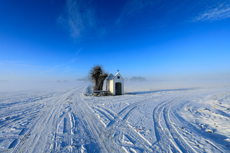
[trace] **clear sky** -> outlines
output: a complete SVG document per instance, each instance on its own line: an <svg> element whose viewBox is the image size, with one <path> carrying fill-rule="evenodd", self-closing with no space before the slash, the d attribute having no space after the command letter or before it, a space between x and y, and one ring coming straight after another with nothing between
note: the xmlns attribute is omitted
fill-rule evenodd
<svg viewBox="0 0 230 153"><path fill-rule="evenodd" d="M105 70L111 73L116 73L118 68L124 77L141 76L151 79L159 79L204 78L209 77L226 78L230 78L230 0L201 0L199 1L189 0L78 0L0 0L0 80L73 80L86 76L90 68L97 64L103 65Z"/></svg>

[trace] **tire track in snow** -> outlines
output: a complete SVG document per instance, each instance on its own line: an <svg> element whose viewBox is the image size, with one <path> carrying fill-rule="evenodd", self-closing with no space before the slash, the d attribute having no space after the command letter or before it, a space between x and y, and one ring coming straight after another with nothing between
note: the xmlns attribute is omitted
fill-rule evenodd
<svg viewBox="0 0 230 153"><path fill-rule="evenodd" d="M23 133L18 135L20 135L18 144L17 145L16 144L14 148L11 149L13 149L12 153L18 153L20 149L25 143L25 141L29 138L30 134L30 129L33 129L34 127L40 119L41 117L41 116L35 120L32 121L26 129L27 130L21 130L24 131L20 133Z"/></svg>
<svg viewBox="0 0 230 153"><path fill-rule="evenodd" d="M21 112L13 110L12 109L12 114L8 115L4 117L1 117L6 119L4 121L0 121L0 129L4 127L5 127L9 126L16 121L22 120L23 121L28 119L24 117L32 116L32 118L37 115L44 106L45 105L39 104L35 104L37 105L32 105L31 107L29 106L24 109L23 108Z"/></svg>
<svg viewBox="0 0 230 153"><path fill-rule="evenodd" d="M111 110L105 107L100 105L101 106L96 106L99 108L100 108L106 112L108 112L114 119L117 115L117 114Z"/></svg>
<svg viewBox="0 0 230 153"><path fill-rule="evenodd" d="M39 130L37 126L33 127L35 128L30 129L30 133L34 133L31 137L30 142L28 142L30 147L31 148L28 148L22 147L22 150L27 150L29 152L34 152L40 150L41 150L46 146L44 145L38 145L38 143L45 143L44 142L44 138L46 143L47 137L47 135L42 134L47 132L45 132L50 126L49 121L54 118L55 113L57 110L57 108L56 107L52 107L54 108L50 108L52 109L47 111L48 112L47 117L45 116L40 120L42 121L38 121L39 127ZM41 126L42 128L41 130L40 128ZM60 99L59 103L61 101ZM40 125L42 124L43 126ZM41 141L42 139L42 142Z"/></svg>
<svg viewBox="0 0 230 153"><path fill-rule="evenodd" d="M121 152L118 145L117 147L114 143L112 139L109 139L103 135L103 128L97 118L94 114L91 109L81 98L80 94L83 94L81 89L75 91L76 94L71 95L67 97L64 103L68 103L68 107L64 104L65 113L60 115L62 118L66 118L66 122L64 123L66 127L66 132L62 134L63 133L58 133L58 129L61 121L59 118L56 124L56 131L53 136L49 138L51 142L48 146L47 144L45 149L39 149L48 152ZM60 108L60 112L62 112L61 110Z"/></svg>
<svg viewBox="0 0 230 153"><path fill-rule="evenodd" d="M172 109L172 114L174 117L174 119L175 117L180 124L181 122L181 125L186 125L193 133L193 135L202 135L202 139L204 139L206 143L208 143L209 144L219 152L225 152L223 151L218 147L215 145L219 144L217 145L222 146L222 143L221 145L220 141L213 139L207 134L208 133L201 130L197 129L197 127L192 124L191 123L187 121L179 115L177 111L173 110ZM188 104L189 104L188 102L184 104L183 107ZM221 148L224 149L224 147Z"/></svg>
<svg viewBox="0 0 230 153"><path fill-rule="evenodd" d="M98 111L111 121L114 120L114 116L113 116L109 113L103 109L99 108L101 107L96 106L92 106L92 108Z"/></svg>
<svg viewBox="0 0 230 153"><path fill-rule="evenodd" d="M167 107L164 108L163 113L164 118L166 125L174 140L179 147L182 152L196 152L188 143L183 137L183 136L179 134L179 133L173 125L171 121L170 122L169 112L171 107L172 106L168 104Z"/></svg>
<svg viewBox="0 0 230 153"><path fill-rule="evenodd" d="M124 108L117 114L115 113L111 110L102 106L91 106L95 109L100 111L99 112L103 114L104 116L110 120L109 124L106 127L105 132L107 137L111 137L112 138L116 137L119 141L116 143L121 143L124 136L125 135L127 135L129 137L131 144L126 144L122 143L123 149L126 147L127 148L133 152L134 148L142 152L145 151L149 152L153 152L152 148L152 144L147 140L138 132L133 127L128 124L127 125L127 121L133 112L142 105L148 102L151 98L147 98L149 99L141 100L129 105ZM128 129L129 130L124 130L124 129Z"/></svg>
<svg viewBox="0 0 230 153"><path fill-rule="evenodd" d="M173 103L173 101L166 101L161 103L154 109L153 114L154 125L155 133L157 141L153 144L154 148L155 148L161 152L168 152L169 150L173 152L188 152L188 153L192 152L196 152L186 141L178 132L173 125L170 120L169 114L170 108ZM161 119L161 115L163 115L163 121L164 121L166 125L166 129L163 128L161 124L162 120Z"/></svg>
<svg viewBox="0 0 230 153"><path fill-rule="evenodd" d="M12 108L16 107L16 109L19 108L16 106L24 104L22 105L26 106L28 105L28 107L24 107L24 108L19 107L21 109L17 110L14 110L12 113L14 114L18 111L19 112L28 111L28 108L32 106L30 105L36 103L34 104L39 103L43 101L47 101L55 98L60 95L62 95L68 92L70 90L66 90L64 91L52 93L45 95L40 96L32 98L28 98L24 100L20 101L22 100L16 102L6 103L7 104L2 103L0 104L4 106L1 106L1 108L2 109L6 108L8 105ZM11 114L11 113L7 113L8 115Z"/></svg>
<svg viewBox="0 0 230 153"><path fill-rule="evenodd" d="M0 121L0 129L3 127L10 126L10 125L15 123L15 121L19 121L20 120L22 122L26 121L29 122L37 116L42 108L44 107L44 104L41 104L41 102L46 101L50 101L58 97L50 97L56 95L58 96L66 93L68 92L64 91L62 92L54 93L44 96L43 97L43 98L38 99L37 97L35 98L29 98L29 100L25 100L21 102L17 102L23 104L17 104L20 105L25 105L25 107L19 107L20 109L18 110L13 110L12 113L8 113L7 117L4 118L9 118L4 121ZM31 118L26 118L29 116L31 116ZM13 106L17 108L17 106ZM3 118L5 117L0 117Z"/></svg>
<svg viewBox="0 0 230 153"><path fill-rule="evenodd" d="M53 99L51 104L55 104L52 107L48 108L45 114L41 115L39 119L37 119L30 127L29 126L27 131L23 137L28 134L28 138L24 139L21 139L17 146L15 147L13 152L15 152L15 153L20 151L25 152L36 152L44 150L47 145L47 144L49 140L50 142L48 133L53 130L53 124L54 126L57 122L58 117L57 115L61 108L60 105L64 102L66 101L66 97L73 92L71 91L62 94ZM30 146L28 149L27 146ZM39 128L42 127L42 129ZM41 117L42 115L42 119Z"/></svg>
<svg viewBox="0 0 230 153"><path fill-rule="evenodd" d="M162 111L164 107L168 102L169 101L166 101L161 103L157 106L156 106L153 112L153 117L154 125L155 135L157 140L158 141L154 143L153 146L154 149L159 150L159 152L169 152L169 150L173 152L181 152L177 146L172 142L170 140L169 136L166 135L164 130L161 124L161 119L160 119L162 112Z"/></svg>
<svg viewBox="0 0 230 153"><path fill-rule="evenodd" d="M70 121L70 124L71 134L74 135L75 121L74 117L72 113L68 113Z"/></svg>
<svg viewBox="0 0 230 153"><path fill-rule="evenodd" d="M45 150L45 152L59 152L61 148L68 148L68 152L72 152L73 150L74 145L73 144L73 139L75 124L75 119L73 115L72 110L70 106L71 102L70 101L75 94L76 96L76 92L82 88L82 87L78 88L73 90L65 96L63 96L63 98L59 105L57 107L58 109L59 110L54 113L55 115L54 119L51 120L51 125L53 125L52 136L49 136L51 137L47 139L47 142L45 148L42 150ZM64 109L64 111L61 110ZM54 128L55 126L55 130Z"/></svg>
<svg viewBox="0 0 230 153"><path fill-rule="evenodd" d="M13 124L17 121L25 122L26 121L30 121L34 119L39 113L41 111L38 110L31 112L27 114L26 112L24 115L19 115L11 116L10 119L6 119L6 121L2 123L1 124L0 129L11 126ZM29 116L30 116L30 118L25 118ZM38 109L40 109L39 107Z"/></svg>
<svg viewBox="0 0 230 153"><path fill-rule="evenodd" d="M117 124L119 124L121 121L122 123L127 121L129 117L134 110L142 105L142 104L146 103L146 100L142 101L144 100L140 101L134 103L127 106L118 113L114 118L115 119L111 121L107 126L107 127L114 126ZM110 112L112 112L111 109ZM124 116L123 118L121 117Z"/></svg>
<svg viewBox="0 0 230 153"><path fill-rule="evenodd" d="M83 92L81 93L80 94L79 101L82 101L79 107L75 107L77 108L79 113L74 114L77 115L77 118L82 118L82 120L80 120L82 127L83 130L84 128L84 132L88 133L89 139L91 139L92 146L94 146L94 148L90 148L92 147L86 145L85 147L87 150L87 152L92 152L93 150L97 152L122 152L121 147L116 144L112 138L107 136L106 133L105 128L101 123L97 117L96 117L94 112L90 106L87 103L82 96L83 96ZM81 114L80 116L78 115Z"/></svg>

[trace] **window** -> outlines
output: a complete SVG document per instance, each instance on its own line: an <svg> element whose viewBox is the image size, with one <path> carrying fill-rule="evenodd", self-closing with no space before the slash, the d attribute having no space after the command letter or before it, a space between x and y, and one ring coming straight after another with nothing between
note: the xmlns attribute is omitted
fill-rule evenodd
<svg viewBox="0 0 230 153"><path fill-rule="evenodd" d="M120 79L120 76L117 76L117 79Z"/></svg>

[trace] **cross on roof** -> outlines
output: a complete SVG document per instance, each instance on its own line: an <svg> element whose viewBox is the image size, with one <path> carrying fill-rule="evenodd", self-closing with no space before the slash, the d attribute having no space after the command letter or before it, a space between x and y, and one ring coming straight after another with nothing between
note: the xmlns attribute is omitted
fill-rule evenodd
<svg viewBox="0 0 230 153"><path fill-rule="evenodd" d="M119 68L117 71L119 72Z"/></svg>

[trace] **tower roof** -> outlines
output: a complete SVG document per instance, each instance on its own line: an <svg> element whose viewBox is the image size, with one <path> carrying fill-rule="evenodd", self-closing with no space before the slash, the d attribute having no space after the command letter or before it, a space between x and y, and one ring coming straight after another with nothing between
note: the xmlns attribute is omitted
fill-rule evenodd
<svg viewBox="0 0 230 153"><path fill-rule="evenodd" d="M111 73L106 80L112 80L114 77L113 73L112 75Z"/></svg>

